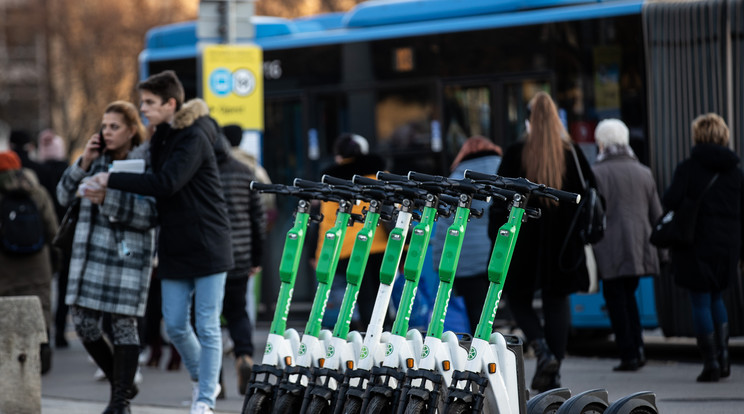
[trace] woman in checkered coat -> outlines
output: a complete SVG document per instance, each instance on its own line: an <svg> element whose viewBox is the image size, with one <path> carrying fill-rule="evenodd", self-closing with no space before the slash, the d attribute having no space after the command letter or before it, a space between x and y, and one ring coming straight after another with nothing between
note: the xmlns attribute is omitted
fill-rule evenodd
<svg viewBox="0 0 744 414"><path fill-rule="evenodd" d="M133 158L131 150L142 142L146 133L135 106L128 102L117 101L108 105L103 116L101 134L94 134L88 142L81 157L65 171L57 187L57 197L62 205L69 206L76 197L82 197L78 222L76 227L72 249L68 285L65 301L70 307L76 331L86 349L106 375L111 385L111 399L105 413L129 413L129 401L138 392L133 382L138 363L139 343L136 317L144 315L152 265L156 219L155 198L111 189L98 188L86 178L108 170L112 161ZM102 334L98 321L104 312L112 314L113 350Z"/></svg>

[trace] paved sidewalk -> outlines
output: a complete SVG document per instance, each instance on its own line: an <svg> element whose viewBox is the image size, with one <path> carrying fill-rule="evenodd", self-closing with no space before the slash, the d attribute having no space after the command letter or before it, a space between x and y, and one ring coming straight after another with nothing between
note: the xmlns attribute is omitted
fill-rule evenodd
<svg viewBox="0 0 744 414"><path fill-rule="evenodd" d="M744 341L741 337L734 340L737 359L730 378L717 383L703 384L694 381L702 365L695 356L694 340L689 338L668 339L647 332L646 339L651 359L646 367L635 373L614 373L611 368L619 361L608 356L607 347L612 348L612 343L600 343L591 354L603 357L570 355L563 363L562 372L563 386L570 388L574 395L591 389L604 388L608 390L610 402L635 392L648 390L656 392L659 412L672 414L703 413L737 414L744 412L744 367L742 355ZM101 414L109 398L108 383L94 380L93 375L96 369L78 340L72 336L69 349L54 350L52 370L42 378L42 414ZM191 385L185 368L175 371L167 371L163 369L142 367L143 380L139 394L132 403L132 414L187 414L189 409ZM237 393L236 376L232 357L226 356L224 362L224 376L227 398L216 402L216 414L239 413L244 399ZM268 329L259 327L255 336L257 355L265 343ZM528 382L534 371L535 358L524 361ZM166 366L167 352L161 361L161 366Z"/></svg>

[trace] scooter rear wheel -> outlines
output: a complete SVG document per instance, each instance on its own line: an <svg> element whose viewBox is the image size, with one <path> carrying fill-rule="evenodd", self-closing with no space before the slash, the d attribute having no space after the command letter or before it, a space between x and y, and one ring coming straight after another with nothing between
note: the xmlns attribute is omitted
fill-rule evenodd
<svg viewBox="0 0 744 414"><path fill-rule="evenodd" d="M361 412L362 401L355 397L349 397L344 405L343 414L360 414Z"/></svg>
<svg viewBox="0 0 744 414"><path fill-rule="evenodd" d="M258 391L253 394L248 400L243 408L241 414L269 414L271 409L270 402L268 397L265 393Z"/></svg>
<svg viewBox="0 0 744 414"><path fill-rule="evenodd" d="M281 396L277 401L272 412L278 414L293 413L297 413L300 411L302 403L302 397L294 395L288 393Z"/></svg>
<svg viewBox="0 0 744 414"><path fill-rule="evenodd" d="M392 406L389 400L385 396L381 395L375 395L370 401L366 413L374 414L391 413L392 411Z"/></svg>
<svg viewBox="0 0 744 414"><path fill-rule="evenodd" d="M426 412L425 405L424 401L420 399L415 397L411 397L408 401L405 410L405 414L422 414Z"/></svg>
<svg viewBox="0 0 744 414"><path fill-rule="evenodd" d="M326 400L318 396L314 396L306 412L308 414L327 414L330 412L330 408Z"/></svg>

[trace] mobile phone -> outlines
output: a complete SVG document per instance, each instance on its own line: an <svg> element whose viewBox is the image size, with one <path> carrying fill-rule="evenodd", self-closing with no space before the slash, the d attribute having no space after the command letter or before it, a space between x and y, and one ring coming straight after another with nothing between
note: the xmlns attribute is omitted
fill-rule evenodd
<svg viewBox="0 0 744 414"><path fill-rule="evenodd" d="M101 154L102 153L104 152L106 148L106 144L104 139L103 138L103 132L104 128L102 126L99 132L99 146L98 150Z"/></svg>

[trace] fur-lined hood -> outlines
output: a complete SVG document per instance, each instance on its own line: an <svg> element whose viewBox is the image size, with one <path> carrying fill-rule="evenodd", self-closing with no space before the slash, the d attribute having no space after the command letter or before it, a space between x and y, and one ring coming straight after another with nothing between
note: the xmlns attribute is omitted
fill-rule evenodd
<svg viewBox="0 0 744 414"><path fill-rule="evenodd" d="M193 125L197 118L209 115L209 108L205 101L199 98L195 98L184 103L179 111L176 112L172 125L173 129L183 129Z"/></svg>

